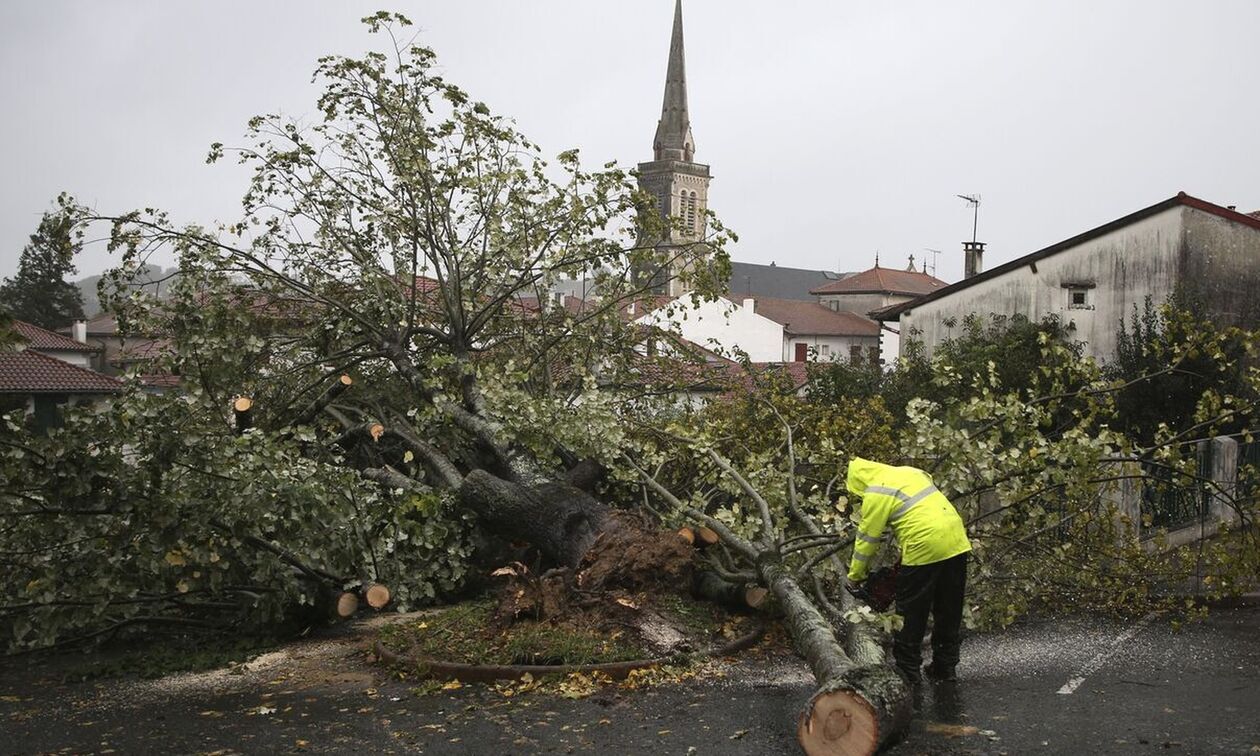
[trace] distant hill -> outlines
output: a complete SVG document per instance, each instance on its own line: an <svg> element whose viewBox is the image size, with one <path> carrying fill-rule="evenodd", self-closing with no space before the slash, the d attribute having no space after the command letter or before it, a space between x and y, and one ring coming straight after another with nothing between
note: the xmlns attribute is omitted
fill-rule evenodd
<svg viewBox="0 0 1260 756"><path fill-rule="evenodd" d="M75 282L82 293L84 312L89 319L101 311L101 307L98 292L98 285L103 276L95 275L86 277ZM148 265L137 279L141 285L150 284L157 293L165 292L176 279L167 277L177 272L178 268L173 266L166 270L162 266Z"/></svg>

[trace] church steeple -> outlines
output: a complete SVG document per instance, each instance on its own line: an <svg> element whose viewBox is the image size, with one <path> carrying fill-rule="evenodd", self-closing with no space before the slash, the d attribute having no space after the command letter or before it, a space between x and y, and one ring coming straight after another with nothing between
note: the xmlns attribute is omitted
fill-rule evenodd
<svg viewBox="0 0 1260 756"><path fill-rule="evenodd" d="M694 162L695 149L689 117L681 0L676 1L663 104L654 140L653 160L638 165L640 188L656 199L656 211L669 223L660 238L641 241L659 246L688 245L704 241L706 225L707 194L711 178L709 166ZM650 286L653 291L674 296L684 293L688 287L683 274L694 266L694 262L683 264L670 263L666 269L641 273L652 276Z"/></svg>
<svg viewBox="0 0 1260 756"><path fill-rule="evenodd" d="M656 132L654 143L655 160L677 160L691 162L694 158L694 140L689 122L682 9L682 0L676 0L675 12L661 117Z"/></svg>

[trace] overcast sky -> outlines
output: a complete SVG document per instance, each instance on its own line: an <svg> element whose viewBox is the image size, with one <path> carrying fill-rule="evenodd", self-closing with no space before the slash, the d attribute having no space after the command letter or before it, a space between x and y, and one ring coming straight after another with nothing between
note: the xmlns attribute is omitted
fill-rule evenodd
<svg viewBox="0 0 1260 756"><path fill-rule="evenodd" d="M844 270L867 269L878 251L885 266L905 266L907 255L940 248L938 276L953 281L961 275L961 241L971 236L971 213L956 194L980 193L979 238L989 243L988 268L1184 191L1219 204L1260 210L1260 100L1253 85L1260 70L1260 0L1055 0L929 0L876 3L845 0L684 0L690 101L698 160L712 165L711 207L742 236L732 255L736 260ZM435 48L447 77L506 115L550 154L577 146L591 166L614 159L627 166L649 158L662 93L674 0L285 0L147 0L5 0L0 5L0 275L12 274L22 246L55 195L63 189L106 212L158 206L187 221L235 220L246 178L234 164L204 165L210 142L238 143L250 115L278 110L298 116L312 113L315 93L309 79L318 55L359 54L378 42L356 20L379 8L402 11L416 22L422 43ZM100 249L81 257L81 274L97 273L110 262Z"/></svg>

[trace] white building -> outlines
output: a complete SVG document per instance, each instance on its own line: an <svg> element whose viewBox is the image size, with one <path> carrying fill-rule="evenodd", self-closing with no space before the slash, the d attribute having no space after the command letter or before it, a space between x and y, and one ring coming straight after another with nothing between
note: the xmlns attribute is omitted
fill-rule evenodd
<svg viewBox="0 0 1260 756"><path fill-rule="evenodd" d="M738 305L725 297L695 304L686 296L663 304L636 319L638 323L677 333L687 340L729 356L739 352L746 353L752 362L762 363L846 360L859 363L879 358L879 324L850 312L838 312L813 302L762 297L741 299Z"/></svg>
<svg viewBox="0 0 1260 756"><path fill-rule="evenodd" d="M1120 325L1149 298L1158 307L1179 288L1205 302L1209 316L1222 325L1260 326L1260 218L1182 194L987 271L981 270L978 250L973 248L975 274L923 297L874 312L874 318L899 324L900 332L921 341L929 354L941 342L959 334L962 320L969 315L1023 315L1036 322L1054 314L1074 327L1074 337L1086 343L1086 353L1103 362L1113 357Z"/></svg>

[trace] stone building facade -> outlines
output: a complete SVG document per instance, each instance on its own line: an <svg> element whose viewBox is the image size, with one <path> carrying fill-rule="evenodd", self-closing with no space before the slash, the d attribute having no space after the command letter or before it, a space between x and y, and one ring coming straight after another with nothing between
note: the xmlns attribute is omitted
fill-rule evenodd
<svg viewBox="0 0 1260 756"><path fill-rule="evenodd" d="M1052 314L1073 327L1074 337L1086 344L1086 353L1104 363L1114 356L1120 324L1149 300L1161 306L1178 288L1204 302L1208 316L1221 325L1260 326L1260 219L1180 193L1172 198L1066 240L932 292L924 297L874 312L876 319L900 325L903 352L907 336L921 342L929 354L941 342L958 334L963 319L969 315L1023 315L1036 322Z"/></svg>

